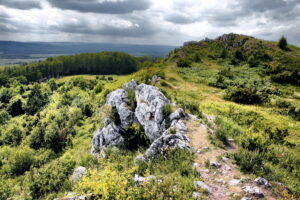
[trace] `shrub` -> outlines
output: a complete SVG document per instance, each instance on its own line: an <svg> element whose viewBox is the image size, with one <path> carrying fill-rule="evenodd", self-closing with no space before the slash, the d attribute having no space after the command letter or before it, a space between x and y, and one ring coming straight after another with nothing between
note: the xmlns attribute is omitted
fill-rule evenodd
<svg viewBox="0 0 300 200"><path fill-rule="evenodd" d="M135 96L135 90L133 89L128 89L126 90L128 94L128 96L129 106L132 111L134 111L137 105L136 99Z"/></svg>
<svg viewBox="0 0 300 200"><path fill-rule="evenodd" d="M59 160L55 160L39 169L34 168L28 174L29 180L28 185L29 183L29 188L31 192L33 199L41 199L50 193L56 193L60 191L63 191L71 189L70 184L68 180L68 176L73 172L73 170L75 163L74 161L68 160L63 161Z"/></svg>
<svg viewBox="0 0 300 200"><path fill-rule="evenodd" d="M191 67L191 62L188 60L183 58L179 58L177 61L177 67L184 68Z"/></svg>
<svg viewBox="0 0 300 200"><path fill-rule="evenodd" d="M8 107L7 105L7 110L9 111L10 115L15 116L21 115L25 113L23 99L19 96L15 96L9 103Z"/></svg>
<svg viewBox="0 0 300 200"><path fill-rule="evenodd" d="M226 92L225 99L233 101L237 103L248 104L258 104L263 102L262 98L261 97L258 93L258 91L254 88L247 88L237 87L233 87L226 90Z"/></svg>
<svg viewBox="0 0 300 200"><path fill-rule="evenodd" d="M287 50L287 43L288 45L287 40L283 35L279 40L278 45L281 49L286 50Z"/></svg>
<svg viewBox="0 0 300 200"><path fill-rule="evenodd" d="M102 92L103 88L103 86L101 82L99 82L94 88L94 92L97 94Z"/></svg>
<svg viewBox="0 0 300 200"><path fill-rule="evenodd" d="M249 67L257 67L258 65L258 61L255 57L251 55L248 59L247 61L249 65Z"/></svg>
<svg viewBox="0 0 300 200"><path fill-rule="evenodd" d="M20 144L24 136L24 129L20 125L13 123L9 124L2 130L2 141L4 144L16 146Z"/></svg>
<svg viewBox="0 0 300 200"><path fill-rule="evenodd" d="M15 148L6 148L2 149L1 155L0 157L2 162L2 169L7 175L14 176L20 175L29 170L32 165L33 165L35 161L34 156L34 151L28 147L18 147L18 148L17 152Z"/></svg>
<svg viewBox="0 0 300 200"><path fill-rule="evenodd" d="M51 90L51 91L55 91L58 87L58 86L55 81L54 79L50 79L47 83Z"/></svg>
<svg viewBox="0 0 300 200"><path fill-rule="evenodd" d="M5 123L11 119L11 115L8 114L10 113L6 112L8 111L2 110L0 112L0 124L4 124Z"/></svg>
<svg viewBox="0 0 300 200"><path fill-rule="evenodd" d="M171 114L172 110L171 104L165 104L164 108L163 109L163 114L166 119L170 114Z"/></svg>
<svg viewBox="0 0 300 200"><path fill-rule="evenodd" d="M145 135L143 127L138 123L134 123L130 126L126 128L128 129L126 130L128 137L126 141L126 145L128 149L136 149L140 147L145 147L149 146L150 142L146 136Z"/></svg>
<svg viewBox="0 0 300 200"><path fill-rule="evenodd" d="M237 163L242 171L246 172L262 174L267 171L263 164L265 157L264 158L264 153L257 151L249 151L245 149L240 149L239 152L234 154L234 158Z"/></svg>
<svg viewBox="0 0 300 200"><path fill-rule="evenodd" d="M32 115L36 113L38 111L44 106L48 103L48 98L47 94L43 93L40 84L35 84L30 92L28 96L27 104L26 105L26 109L25 109L28 114Z"/></svg>

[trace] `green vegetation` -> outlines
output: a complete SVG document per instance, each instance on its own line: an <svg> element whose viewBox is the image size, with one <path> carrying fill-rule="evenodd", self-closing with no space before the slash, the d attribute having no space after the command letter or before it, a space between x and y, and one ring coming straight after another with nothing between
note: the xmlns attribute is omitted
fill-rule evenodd
<svg viewBox="0 0 300 200"><path fill-rule="evenodd" d="M279 41L278 44L279 47L284 50L287 50L287 44L288 46L287 39L283 36L282 36Z"/></svg>
<svg viewBox="0 0 300 200"><path fill-rule="evenodd" d="M134 58L126 54L116 53L84 54L67 57L51 58L45 61L15 68L5 68L0 74L0 183L0 199L52 199L65 196L67 192L72 191L82 194L93 193L100 199L191 199L193 191L201 192L205 199L205 194L194 187L193 181L202 179L192 166L194 156L191 152L177 149L148 162L134 162L135 157L142 154L149 145L141 125L135 123L126 129L125 134L129 134L127 149L107 149L99 158L90 155L92 133L103 125L103 119L108 116L117 124L121 122L115 108L104 105L106 94L134 78L140 82L152 84L151 77L156 74L163 79L156 85L173 102L186 111L199 117L211 127L214 125L205 118L205 113L217 116L215 135L210 139L214 144L226 148L232 137L239 149L231 155L244 173L248 173L264 177L271 181L279 181L286 185L293 194L285 194L287 199L299 198L300 167L300 115L299 88L300 48L287 44L287 50L280 49L277 44L259 40L247 36L229 35L225 42L221 39L190 44L174 50L164 61L145 58ZM84 166L88 168L88 173L80 182L72 183L69 178L76 166ZM157 178L138 185L132 180L135 174L146 177L152 175ZM128 90L129 107L133 110L136 106L133 90ZM164 115L168 116L175 109L167 104L163 110ZM96 75L67 76L54 79L53 77L81 73ZM125 74L135 72L125 76L112 75L106 76L105 74ZM175 134L177 130L171 129L170 133ZM209 167L209 159L204 163ZM37 84L42 78L48 78Z"/></svg>

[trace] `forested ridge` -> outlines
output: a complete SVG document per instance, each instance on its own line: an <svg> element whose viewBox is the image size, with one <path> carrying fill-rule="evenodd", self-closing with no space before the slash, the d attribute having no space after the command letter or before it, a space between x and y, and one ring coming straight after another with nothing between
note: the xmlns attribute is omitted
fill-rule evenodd
<svg viewBox="0 0 300 200"><path fill-rule="evenodd" d="M21 66L6 67L1 70L1 76L16 77L21 76L25 77L29 81L37 81L43 79L48 79L54 77L64 76L68 75L85 74L115 74L119 75L124 74L128 74L136 71L138 67L145 59L144 57L140 57L140 58L132 56L126 53L118 52L102 52L100 53L86 53L74 55L66 56L62 56L54 58L51 57L44 61L34 63Z"/></svg>

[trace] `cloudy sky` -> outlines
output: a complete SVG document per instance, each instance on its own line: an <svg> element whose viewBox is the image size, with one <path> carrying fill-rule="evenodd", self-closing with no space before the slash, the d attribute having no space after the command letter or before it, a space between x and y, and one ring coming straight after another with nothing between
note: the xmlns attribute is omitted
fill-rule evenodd
<svg viewBox="0 0 300 200"><path fill-rule="evenodd" d="M184 0L0 0L0 40L27 41L50 41L59 42L63 41L90 42L130 43L139 44L156 44L179 45L185 41L200 40L206 37L214 38L224 33L232 32L250 35L269 40L277 40L281 35L285 35L290 43L300 46L300 0Z"/></svg>

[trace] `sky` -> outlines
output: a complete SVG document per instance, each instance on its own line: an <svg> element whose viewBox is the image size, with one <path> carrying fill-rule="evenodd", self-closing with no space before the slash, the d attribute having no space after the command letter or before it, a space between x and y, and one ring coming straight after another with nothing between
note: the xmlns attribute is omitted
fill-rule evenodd
<svg viewBox="0 0 300 200"><path fill-rule="evenodd" d="M0 0L0 40L19 41L69 42L102 42L113 43L146 44L180 45L186 41L198 41L207 37L213 39L225 33L235 33L249 35L267 40L278 40L283 35L287 37L288 42L300 46L300 0L177 0Z"/></svg>

